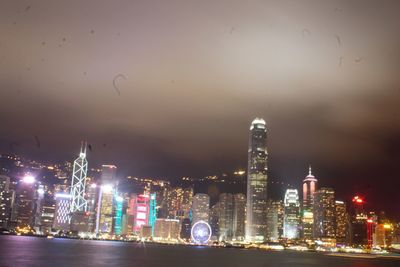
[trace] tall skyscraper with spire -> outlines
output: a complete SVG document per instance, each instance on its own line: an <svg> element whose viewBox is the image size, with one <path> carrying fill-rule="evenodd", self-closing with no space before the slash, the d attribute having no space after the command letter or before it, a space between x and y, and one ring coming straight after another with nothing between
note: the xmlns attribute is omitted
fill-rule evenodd
<svg viewBox="0 0 400 267"><path fill-rule="evenodd" d="M313 174L312 176L312 170L310 165L309 167L309 173L303 181L303 192L302 215L302 237L305 239L310 239L313 237L314 215L314 200L317 180Z"/></svg>
<svg viewBox="0 0 400 267"><path fill-rule="evenodd" d="M72 178L71 185L71 205L70 207L71 213L79 211L86 211L87 203L85 199L85 192L86 182L88 163L86 157L86 149L87 145L86 142L82 142L79 157L74 161Z"/></svg>
<svg viewBox="0 0 400 267"><path fill-rule="evenodd" d="M245 236L247 241L254 242L261 242L266 239L267 223L267 147L266 149L267 135L266 124L264 120L260 118L256 118L251 122L250 130L248 156L247 196L247 202L246 221Z"/></svg>

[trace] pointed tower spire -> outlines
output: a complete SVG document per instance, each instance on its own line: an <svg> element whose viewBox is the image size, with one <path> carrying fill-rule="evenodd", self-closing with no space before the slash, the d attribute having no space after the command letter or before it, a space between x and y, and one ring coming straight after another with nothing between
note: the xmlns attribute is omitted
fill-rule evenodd
<svg viewBox="0 0 400 267"><path fill-rule="evenodd" d="M309 175L312 175L312 169L310 164L309 167Z"/></svg>

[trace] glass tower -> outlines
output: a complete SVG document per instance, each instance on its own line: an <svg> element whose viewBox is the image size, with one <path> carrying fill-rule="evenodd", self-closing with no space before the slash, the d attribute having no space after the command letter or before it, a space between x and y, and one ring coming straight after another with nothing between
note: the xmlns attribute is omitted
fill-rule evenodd
<svg viewBox="0 0 400 267"><path fill-rule="evenodd" d="M72 196L70 208L71 212L86 211L87 206L87 202L85 199L85 195L86 179L87 173L88 163L86 159L86 143L82 143L81 150L78 158L74 162L73 168L73 172L71 186L71 196Z"/></svg>
<svg viewBox="0 0 400 267"><path fill-rule="evenodd" d="M246 240L252 242L261 242L266 239L267 201L267 155L266 142L267 137L266 124L264 120L256 117L251 124L250 131L248 155L248 166L247 189L247 197L246 230L245 229Z"/></svg>
<svg viewBox="0 0 400 267"><path fill-rule="evenodd" d="M284 237L290 239L294 239L299 237L300 210L300 206L298 193L297 189L287 189L285 194L284 205Z"/></svg>

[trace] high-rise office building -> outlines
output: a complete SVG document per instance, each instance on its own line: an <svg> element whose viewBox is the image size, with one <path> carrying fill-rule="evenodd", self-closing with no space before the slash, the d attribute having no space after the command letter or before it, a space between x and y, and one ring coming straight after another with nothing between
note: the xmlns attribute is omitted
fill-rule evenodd
<svg viewBox="0 0 400 267"><path fill-rule="evenodd" d="M59 231L69 231L70 229L70 214L71 196L70 194L60 193L56 193L55 196L55 211L53 223L53 228Z"/></svg>
<svg viewBox="0 0 400 267"><path fill-rule="evenodd" d="M181 188L183 187L174 187L176 188L171 188L168 192L168 199L167 203L168 209L168 218L176 219L180 219L181 220L189 217L189 214L192 203L193 193L193 188L191 187Z"/></svg>
<svg viewBox="0 0 400 267"><path fill-rule="evenodd" d="M123 204L124 200L123 197L116 195L114 197L115 212L114 223L114 234L119 235L123 234L122 233L123 223L122 219L123 217Z"/></svg>
<svg viewBox="0 0 400 267"><path fill-rule="evenodd" d="M302 222L302 229L301 234L304 239L312 239L314 232L314 196L316 189L317 180L313 174L312 175L312 170L310 165L308 174L303 181L303 191L302 214L301 218Z"/></svg>
<svg viewBox="0 0 400 267"><path fill-rule="evenodd" d="M282 200L272 201L272 200L268 202L267 223L267 235L269 240L273 241L277 241L281 238L283 237L283 232L284 210L284 205Z"/></svg>
<svg viewBox="0 0 400 267"><path fill-rule="evenodd" d="M34 227L36 211L37 211L36 201L38 197L36 188L35 179L31 176L26 176L23 180L19 181L16 191L16 200L13 211L12 211L14 219L15 217L16 226L20 228L33 228Z"/></svg>
<svg viewBox="0 0 400 267"><path fill-rule="evenodd" d="M186 241L189 241L191 237L191 222L189 218L184 218L181 225L180 238Z"/></svg>
<svg viewBox="0 0 400 267"><path fill-rule="evenodd" d="M155 193L151 193L150 195L149 206L149 216L148 225L151 226L152 230L152 233L154 233L154 230L155 222L157 218L157 212L156 207L157 209L156 195Z"/></svg>
<svg viewBox="0 0 400 267"><path fill-rule="evenodd" d="M13 190L10 190L10 179L8 176L0 175L0 228L4 228L5 229L9 228L10 225L9 225L11 217L11 213L12 207L14 203L15 194Z"/></svg>
<svg viewBox="0 0 400 267"><path fill-rule="evenodd" d="M209 208L210 198L207 194L199 193L195 195L194 195L192 203L192 225L201 220L208 222L209 216Z"/></svg>
<svg viewBox="0 0 400 267"><path fill-rule="evenodd" d="M218 201L217 203L213 205L210 209L209 216L209 224L211 228L212 232L212 239L215 240L219 240L219 224L220 208L220 204ZM193 223L192 224L193 226Z"/></svg>
<svg viewBox="0 0 400 267"><path fill-rule="evenodd" d="M98 203L97 209L96 226L96 231L95 229L96 234L100 233L104 233L111 234L113 230L114 212L115 211L114 206L114 202L115 188L109 184L105 184L100 187Z"/></svg>
<svg viewBox="0 0 400 267"><path fill-rule="evenodd" d="M347 226L349 225L348 216L345 203L342 201L335 201L335 232L336 238L338 243L347 243L349 239L348 238L349 227Z"/></svg>
<svg viewBox="0 0 400 267"><path fill-rule="evenodd" d="M256 118L251 122L250 131L248 155L248 165L247 188L246 230L245 233L247 241L263 242L266 238L267 202L267 136L266 124L263 119Z"/></svg>
<svg viewBox="0 0 400 267"><path fill-rule="evenodd" d="M180 219L189 218L192 205L193 197L193 187L185 187L187 188L183 188L182 201L182 203L180 209L178 213L180 215L179 218Z"/></svg>
<svg viewBox="0 0 400 267"><path fill-rule="evenodd" d="M335 238L335 197L334 190L330 188L321 188L315 192L314 199L314 238L324 238L326 237L331 238Z"/></svg>
<svg viewBox="0 0 400 267"><path fill-rule="evenodd" d="M101 179L101 183L104 185L114 185L116 182L116 177L117 167L114 165L102 165Z"/></svg>
<svg viewBox="0 0 400 267"><path fill-rule="evenodd" d="M300 215L300 206L298 193L297 189L287 189L285 194L284 203L284 237L290 239L294 239L299 238Z"/></svg>
<svg viewBox="0 0 400 267"><path fill-rule="evenodd" d="M246 197L244 194L238 193L233 196L234 200L233 221L233 239L243 241L245 237L245 229L246 207Z"/></svg>
<svg viewBox="0 0 400 267"><path fill-rule="evenodd" d="M220 210L219 221L219 239L222 241L227 241L232 239L233 235L233 220L234 204L233 195L229 193L223 193L219 195L219 206Z"/></svg>
<svg viewBox="0 0 400 267"><path fill-rule="evenodd" d="M86 202L85 198L86 182L88 163L86 159L86 143L82 144L79 156L74 162L73 169L71 184L71 203L70 210L71 208L71 213L76 212L81 212L86 211L87 202Z"/></svg>
<svg viewBox="0 0 400 267"><path fill-rule="evenodd" d="M355 196L352 200L351 213L351 243L354 245L367 245L368 243L367 228L367 224L368 216L364 209L364 200L363 198L359 196Z"/></svg>
<svg viewBox="0 0 400 267"><path fill-rule="evenodd" d="M40 215L40 222L39 231L44 234L49 234L52 230L53 223L55 214L55 201L53 197L47 194L45 194L44 198L43 198L39 213Z"/></svg>
<svg viewBox="0 0 400 267"><path fill-rule="evenodd" d="M138 232L139 230L140 232L141 227L145 225L149 225L149 217L150 209L149 196L140 194L141 195L137 195L136 206L135 218L134 225L134 230Z"/></svg>
<svg viewBox="0 0 400 267"><path fill-rule="evenodd" d="M123 215L123 233L127 235L132 235L134 232L134 222L135 214L136 198L136 194L130 194L130 195L126 197L126 214Z"/></svg>
<svg viewBox="0 0 400 267"><path fill-rule="evenodd" d="M168 191L168 196L167 201L168 213L167 217L171 219L176 219L180 210L182 206L183 196L183 189L180 187L176 187L169 190Z"/></svg>

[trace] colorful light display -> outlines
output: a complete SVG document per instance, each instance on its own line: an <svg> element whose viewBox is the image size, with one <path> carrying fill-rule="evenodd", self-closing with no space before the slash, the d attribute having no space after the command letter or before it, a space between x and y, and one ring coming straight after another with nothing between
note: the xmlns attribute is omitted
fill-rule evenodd
<svg viewBox="0 0 400 267"><path fill-rule="evenodd" d="M211 236L212 232L210 225L207 222L203 221L198 221L192 226L191 233L191 237L194 242L198 244L206 244L209 240Z"/></svg>

